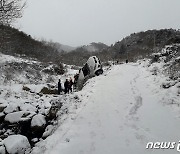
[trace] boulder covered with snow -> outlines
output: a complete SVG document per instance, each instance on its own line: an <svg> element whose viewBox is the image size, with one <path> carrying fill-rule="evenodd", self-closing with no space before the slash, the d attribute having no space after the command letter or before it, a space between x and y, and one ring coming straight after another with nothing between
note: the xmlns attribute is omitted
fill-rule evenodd
<svg viewBox="0 0 180 154"><path fill-rule="evenodd" d="M29 151L31 147L29 142L27 138L27 137L20 135L10 135L12 136L8 136L5 140L4 138L4 143L6 150L8 153L9 154L24 154L29 152L27 151Z"/></svg>
<svg viewBox="0 0 180 154"><path fill-rule="evenodd" d="M40 92L40 93L45 94L58 94L58 93L57 89L49 87L43 87Z"/></svg>
<svg viewBox="0 0 180 154"><path fill-rule="evenodd" d="M18 104L16 103L11 103L11 105L8 105L4 110L4 111L6 114L18 111L20 110Z"/></svg>
<svg viewBox="0 0 180 154"><path fill-rule="evenodd" d="M2 111L8 106L4 104L0 104L0 112L4 112Z"/></svg>
<svg viewBox="0 0 180 154"><path fill-rule="evenodd" d="M46 124L46 120L44 115L40 114L35 115L32 119L31 122L31 124L32 134L38 137L41 137L44 132Z"/></svg>
<svg viewBox="0 0 180 154"><path fill-rule="evenodd" d="M54 128L54 126L52 125L48 125L45 130L45 132L44 132L42 137L45 138L47 138L52 132Z"/></svg>
<svg viewBox="0 0 180 154"><path fill-rule="evenodd" d="M37 112L37 108L34 106L29 102L26 102L20 106L20 109L23 111L36 112Z"/></svg>
<svg viewBox="0 0 180 154"><path fill-rule="evenodd" d="M31 123L31 127L40 127L45 126L46 123L45 116L42 115L42 114L39 114L35 115L32 119Z"/></svg>
<svg viewBox="0 0 180 154"><path fill-rule="evenodd" d="M27 121L31 120L31 118L36 114L34 112L30 112L26 111L27 112L23 111L18 111L20 112L15 112L7 114L5 117L5 121L11 123L12 124L13 123L17 123L23 121Z"/></svg>
<svg viewBox="0 0 180 154"><path fill-rule="evenodd" d="M0 145L0 154L6 154L6 151L4 146L2 145Z"/></svg>

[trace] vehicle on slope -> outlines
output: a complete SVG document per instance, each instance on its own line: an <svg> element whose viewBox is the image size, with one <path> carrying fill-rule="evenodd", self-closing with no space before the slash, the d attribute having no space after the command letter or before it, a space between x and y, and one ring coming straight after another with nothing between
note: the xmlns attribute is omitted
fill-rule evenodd
<svg viewBox="0 0 180 154"><path fill-rule="evenodd" d="M77 87L80 87L77 89L81 89L83 85L84 82L90 78L94 76L98 76L103 73L102 65L100 59L95 56L91 56L93 57L90 57L84 65L79 71L79 74L76 74L74 77L75 80L74 81Z"/></svg>

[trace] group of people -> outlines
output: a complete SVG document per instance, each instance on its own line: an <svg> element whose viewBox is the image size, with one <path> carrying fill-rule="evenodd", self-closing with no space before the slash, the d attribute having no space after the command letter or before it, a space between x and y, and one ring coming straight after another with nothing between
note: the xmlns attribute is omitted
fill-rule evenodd
<svg viewBox="0 0 180 154"><path fill-rule="evenodd" d="M64 92L65 94L73 91L73 83L74 85L72 78L68 79L70 80L66 79L66 81L64 83ZM61 81L59 78L58 85L58 94L60 94L63 90L61 85Z"/></svg>

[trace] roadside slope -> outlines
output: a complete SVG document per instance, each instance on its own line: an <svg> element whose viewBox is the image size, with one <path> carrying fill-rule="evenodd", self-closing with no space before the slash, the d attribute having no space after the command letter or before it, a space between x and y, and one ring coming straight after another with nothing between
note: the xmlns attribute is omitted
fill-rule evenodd
<svg viewBox="0 0 180 154"><path fill-rule="evenodd" d="M168 150L161 150L157 149L153 150L147 150L146 146L148 142L178 142L180 138L179 132L180 128L180 118L178 118L171 106L163 105L164 102L168 101L165 96L168 94L168 90L162 90L158 84L158 82L146 69L139 65L130 63L117 66L114 66L111 71L104 76L100 76L95 79L96 85L92 89L92 93L87 100L87 104L78 114L76 118L69 123L68 127L60 126L57 131L65 132L58 134L57 132L48 140L51 142L51 146L46 145L46 154L60 154L58 153L67 154L111 154L109 153L117 154L121 153L126 154L138 154L142 153L144 154L148 153L159 154L177 153L176 149Z"/></svg>

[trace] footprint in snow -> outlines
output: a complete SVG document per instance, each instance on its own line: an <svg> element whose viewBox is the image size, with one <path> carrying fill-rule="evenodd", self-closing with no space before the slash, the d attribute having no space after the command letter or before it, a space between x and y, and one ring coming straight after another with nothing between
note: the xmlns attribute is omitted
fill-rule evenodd
<svg viewBox="0 0 180 154"><path fill-rule="evenodd" d="M140 96L139 96L135 97L136 104L135 102L135 104L131 109L129 113L129 115L133 115L137 113L137 111L142 105L142 97Z"/></svg>

